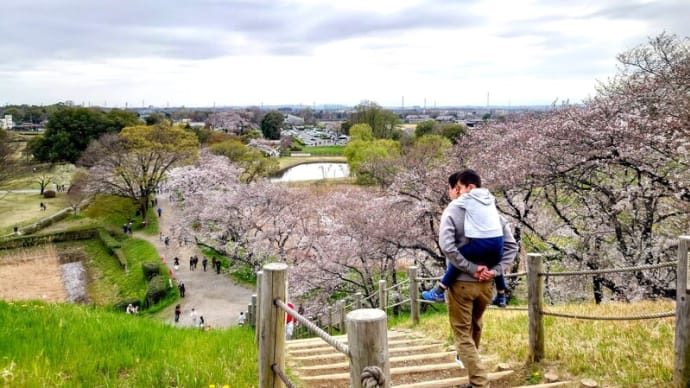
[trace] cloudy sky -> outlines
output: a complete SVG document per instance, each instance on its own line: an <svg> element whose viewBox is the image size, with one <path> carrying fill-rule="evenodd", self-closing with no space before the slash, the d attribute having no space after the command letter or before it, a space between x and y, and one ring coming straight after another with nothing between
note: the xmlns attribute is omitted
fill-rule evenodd
<svg viewBox="0 0 690 388"><path fill-rule="evenodd" d="M605 80L616 73L616 54L643 43L664 31L681 36L690 36L690 0L344 0L3 0L0 15L0 104L50 104L71 99L75 104L117 106L200 106L298 104L355 104L366 99L387 106L407 106L487 105L487 95L491 105L547 105L557 99L577 102L593 93L597 80Z"/></svg>

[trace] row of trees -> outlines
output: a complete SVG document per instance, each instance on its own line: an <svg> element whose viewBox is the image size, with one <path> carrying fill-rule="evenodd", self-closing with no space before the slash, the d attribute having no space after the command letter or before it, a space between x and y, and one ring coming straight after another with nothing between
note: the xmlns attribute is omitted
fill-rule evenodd
<svg viewBox="0 0 690 388"><path fill-rule="evenodd" d="M447 203L446 180L449 173L468 165L480 171L489 187L498 195L500 210L515 223L515 234L526 250L550 253L550 265L578 269L660 263L672 259L677 235L687 231L689 203L688 148L690 140L690 53L688 40L664 34L620 56L621 70L617 77L601 85L597 95L579 105L563 104L546 113L522 116L468 130L455 147L443 136L426 135L408 144L391 145L385 157L364 158L360 165L376 185L359 188L310 188L276 185L260 180L243 185L239 168L225 160L207 154L195 165L171 172L169 187L181 193L185 201L184 232L193 234L206 243L257 269L267 260L285 260L293 264L290 276L291 294L321 302L334 292L372 292L374 273L388 274L393 281L400 260L414 260L426 273L441 274L445 264L436 242L439 215ZM672 268L596 276L588 289L579 278L579 289L590 293L593 285L597 301L608 295L626 299L635 297L672 296L675 273ZM353 142L377 143L371 127L352 126Z"/></svg>

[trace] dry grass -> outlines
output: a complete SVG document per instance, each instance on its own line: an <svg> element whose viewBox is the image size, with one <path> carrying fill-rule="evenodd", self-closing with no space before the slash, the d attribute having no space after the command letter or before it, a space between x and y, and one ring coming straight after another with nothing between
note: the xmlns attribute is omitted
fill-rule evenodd
<svg viewBox="0 0 690 388"><path fill-rule="evenodd" d="M67 297L62 280L59 259L54 246L48 245L29 249L6 251L0 257L0 300L40 300L48 302L65 302Z"/></svg>
<svg viewBox="0 0 690 388"><path fill-rule="evenodd" d="M544 372L554 371L563 379L580 380L588 377L607 387L630 387L667 386L671 384L674 359L675 318L669 318L627 321L600 321L549 317L545 317L545 359L539 364L527 365L529 336L527 312L498 309L491 309L484 315L484 329L480 351L484 355L495 355L499 362L508 363L519 372L519 384L542 382ZM580 315L610 317L629 316L675 311L675 302L666 300L631 303L607 303L599 305L588 303L547 307L548 311ZM446 314L437 314L432 316L422 316L421 324L416 328L432 338L444 341L451 347L453 342Z"/></svg>

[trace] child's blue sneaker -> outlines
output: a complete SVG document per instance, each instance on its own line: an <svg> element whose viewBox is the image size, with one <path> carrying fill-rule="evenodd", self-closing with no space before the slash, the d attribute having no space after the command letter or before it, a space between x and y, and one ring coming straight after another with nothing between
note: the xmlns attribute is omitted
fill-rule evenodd
<svg viewBox="0 0 690 388"><path fill-rule="evenodd" d="M443 292L438 288L434 288L431 290L422 292L422 299L430 301L440 303L445 303L445 297L444 292Z"/></svg>
<svg viewBox="0 0 690 388"><path fill-rule="evenodd" d="M502 308L506 307L507 303L507 302L506 298L504 294L497 294L495 298L493 299L492 304Z"/></svg>

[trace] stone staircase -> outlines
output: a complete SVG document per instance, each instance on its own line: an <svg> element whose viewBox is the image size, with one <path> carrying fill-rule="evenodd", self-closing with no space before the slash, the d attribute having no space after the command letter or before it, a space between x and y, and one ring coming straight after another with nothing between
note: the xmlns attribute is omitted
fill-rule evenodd
<svg viewBox="0 0 690 388"><path fill-rule="evenodd" d="M455 387L468 382L467 371L455 363L455 351L444 344L425 337L418 333L405 331L388 331L388 345L392 386L409 388L418 387ZM289 340L286 345L286 364L295 380L297 386L307 388L349 388L349 364L345 355L339 352L319 338ZM508 370L489 373L493 388L510 387L509 380L514 371ZM490 371L496 368L497 360L485 359ZM347 335L334 337L347 344Z"/></svg>

